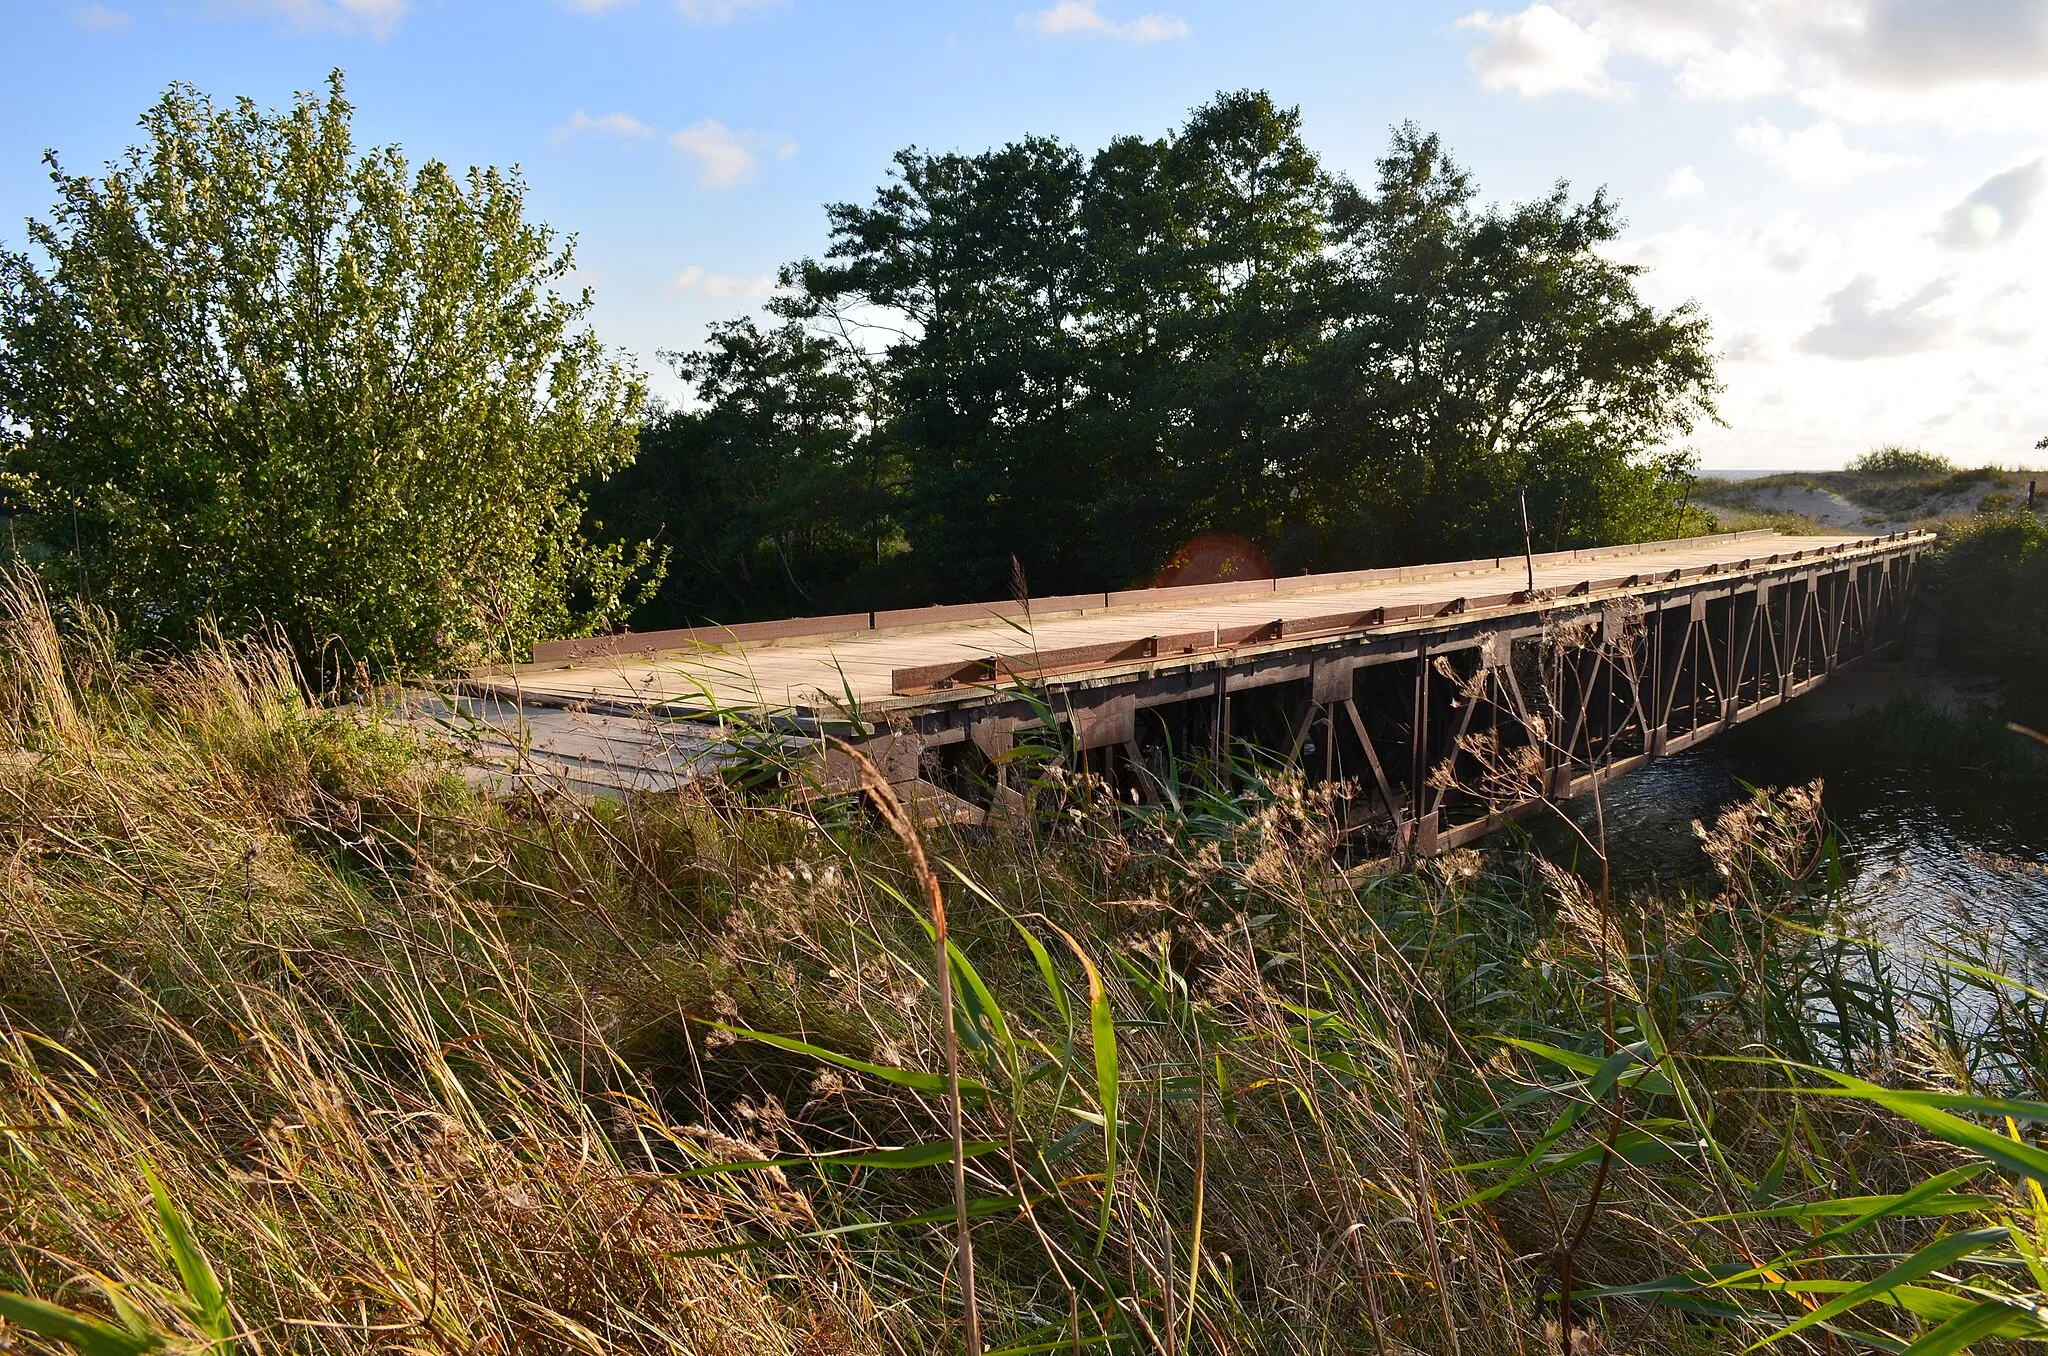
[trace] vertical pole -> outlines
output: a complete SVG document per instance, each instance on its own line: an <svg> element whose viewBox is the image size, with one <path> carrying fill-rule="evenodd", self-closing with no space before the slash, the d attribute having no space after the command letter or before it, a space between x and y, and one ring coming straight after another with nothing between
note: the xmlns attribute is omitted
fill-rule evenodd
<svg viewBox="0 0 2048 1356"><path fill-rule="evenodd" d="M1739 593L1731 591L1728 601L1726 643L1723 653L1724 662L1722 667L1724 690L1721 700L1719 715L1724 722L1732 723L1733 715L1739 704L1743 678L1739 666L1744 657L1737 653L1737 620Z"/></svg>
<svg viewBox="0 0 2048 1356"><path fill-rule="evenodd" d="M1536 588L1533 569L1533 555L1530 526L1527 508L1525 486L1518 486L1518 495L1524 539L1528 592L1533 596ZM2031 508L2031 491L2029 504Z"/></svg>
<svg viewBox="0 0 2048 1356"><path fill-rule="evenodd" d="M1430 769L1430 656L1428 644L1425 639L1418 646L1414 712L1412 761L1410 793L1411 861L1434 855L1435 847L1434 819L1428 815L1426 785Z"/></svg>
<svg viewBox="0 0 2048 1356"><path fill-rule="evenodd" d="M1209 744L1211 760L1220 770L1224 746L1224 732L1225 682L1220 669L1217 675Z"/></svg>

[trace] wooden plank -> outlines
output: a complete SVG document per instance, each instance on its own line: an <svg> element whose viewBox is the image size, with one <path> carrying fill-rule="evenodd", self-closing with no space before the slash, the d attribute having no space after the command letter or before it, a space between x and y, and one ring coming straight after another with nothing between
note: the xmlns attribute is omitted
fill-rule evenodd
<svg viewBox="0 0 2048 1356"><path fill-rule="evenodd" d="M566 639L536 644L533 649L534 664L564 663L619 656L640 655L707 647L721 648L736 644L786 638L864 631L870 628L870 613L859 613L831 616L637 633L626 632L605 636Z"/></svg>
<svg viewBox="0 0 2048 1356"><path fill-rule="evenodd" d="M751 641L740 628L717 633L728 647L592 657L573 667L535 665L494 679L563 704L589 700L612 709L702 709L707 701L733 710L809 712L830 720L849 688L854 702L884 710L916 709L919 703L958 701L971 695L895 682L900 669L932 669L939 678L980 661L991 674L1055 678L1094 668L1126 667L1151 672L1236 649L1314 643L1380 628L1414 628L1442 614L1470 632L1474 614L1497 608L1553 608L1616 592L1662 590L1666 606L1685 605L1671 594L1691 581L1721 580L1720 591L1812 568L1840 569L1860 554L1876 562L1925 550L1926 538L1782 538L1768 533L1545 555L1537 570L1537 599L1520 599L1522 562L1511 558L1493 586L1435 573L1477 561L1368 574L1377 579L1314 576L1255 582L1248 598L1241 584L1185 590L1137 590L1118 595L1134 604L1109 608L1110 595L1078 595L1082 608L1053 615L1041 612L1069 599L1036 600L1028 638L987 606L966 608L963 620L823 634L805 633L825 618L761 624L772 633ZM1586 561L1628 554L1627 572L1587 569ZM602 640L655 646L668 638L651 633ZM931 609L883 616L930 619Z"/></svg>
<svg viewBox="0 0 2048 1356"><path fill-rule="evenodd" d="M914 779L919 775L923 744L914 734L894 733L869 740L854 746L873 763L884 780L893 784ZM838 794L861 789L861 770L855 758L837 746L827 746L818 788L821 794Z"/></svg>
<svg viewBox="0 0 2048 1356"><path fill-rule="evenodd" d="M1107 607L1154 607L1177 606L1195 602L1246 599L1269 595L1275 592L1275 581L1269 578L1262 580L1228 581L1211 584L1118 591L1107 594Z"/></svg>

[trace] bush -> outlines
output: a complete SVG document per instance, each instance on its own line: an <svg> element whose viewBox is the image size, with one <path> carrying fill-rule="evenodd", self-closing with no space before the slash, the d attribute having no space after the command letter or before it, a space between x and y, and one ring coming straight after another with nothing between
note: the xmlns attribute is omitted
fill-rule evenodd
<svg viewBox="0 0 2048 1356"><path fill-rule="evenodd" d="M1944 622L1944 641L1957 662L2006 677L2014 683L2017 705L2035 716L2048 709L2048 522L2023 510L1982 515L1950 532L1932 562L1927 589Z"/></svg>
<svg viewBox="0 0 2048 1356"><path fill-rule="evenodd" d="M1872 450L1851 463L1848 470L1870 475L1900 477L1915 476L1945 476L1957 470L1954 464L1940 455L1896 444L1890 444Z"/></svg>
<svg viewBox="0 0 2048 1356"><path fill-rule="evenodd" d="M141 120L147 140L96 177L69 175L50 159L59 202L50 219L29 223L35 254L0 252L0 511L12 512L49 577L114 609L132 634L187 649L215 626L233 634L280 626L303 661L339 652L384 668L425 669L523 645L618 612L642 548L585 542L580 484L632 459L641 391L636 373L609 358L583 323L591 298L557 295L573 263L550 229L525 220L522 182L491 168L458 176L435 160L412 170L396 147L356 153L338 71L324 100L308 93L282 114L173 86Z"/></svg>

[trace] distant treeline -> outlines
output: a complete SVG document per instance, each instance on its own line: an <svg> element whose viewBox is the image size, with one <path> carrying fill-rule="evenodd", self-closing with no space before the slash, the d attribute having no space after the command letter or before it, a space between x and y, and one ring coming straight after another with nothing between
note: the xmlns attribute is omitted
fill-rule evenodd
<svg viewBox="0 0 2048 1356"><path fill-rule="evenodd" d="M668 576L640 624L999 597L1013 589L1013 556L1034 592L1069 592L1146 582L1189 537L1224 532L1252 539L1282 574L1521 549L1517 485L1523 486L1541 547L1672 536L1706 521L1683 507L1690 463L1677 441L1713 411L1715 380L1706 319L1690 305L1659 312L1635 293L1636 270L1601 253L1623 224L1605 192L1576 203L1563 185L1539 201L1489 209L1435 136L1400 128L1368 188L1329 172L1301 139L1298 113L1255 91L1221 95L1166 138L1121 137L1093 155L1039 136L971 155L904 150L870 203L832 205L824 255L787 266L767 325L745 318L714 327L704 347L670 357L694 399L647 422L637 462L598 490L594 505L608 535L670 545Z"/></svg>

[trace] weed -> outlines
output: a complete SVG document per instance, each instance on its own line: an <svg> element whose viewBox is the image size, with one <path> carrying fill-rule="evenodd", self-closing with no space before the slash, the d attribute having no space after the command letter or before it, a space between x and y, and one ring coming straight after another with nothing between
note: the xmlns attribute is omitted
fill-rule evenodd
<svg viewBox="0 0 2048 1356"><path fill-rule="evenodd" d="M0 1313L22 1346L334 1351L904 1352L956 1348L971 1316L990 1352L1717 1352L1753 1340L1930 1351L2036 1338L2043 1243L2037 1119L2048 1082L2048 1003L1980 956L1904 957L1832 930L1833 847L1816 789L1757 796L1702 830L1725 887L1714 896L1627 900L1511 848L1372 877L1339 873L1325 797L1282 773L1226 783L1185 762L1158 770L1158 805L1124 806L1050 750L1028 764L1031 831L890 833L842 803L802 814L708 787L621 802L485 797L368 714L307 703L279 650L222 646L175 664L123 662L89 630L63 635L33 592L13 593L0 640L0 1166Z"/></svg>

